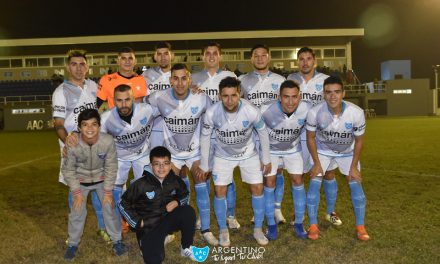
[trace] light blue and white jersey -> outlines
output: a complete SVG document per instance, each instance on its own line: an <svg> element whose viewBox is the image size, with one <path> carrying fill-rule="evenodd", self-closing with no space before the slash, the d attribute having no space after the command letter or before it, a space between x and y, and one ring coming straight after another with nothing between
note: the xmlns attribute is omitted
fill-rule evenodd
<svg viewBox="0 0 440 264"><path fill-rule="evenodd" d="M230 113L224 110L222 102L218 102L208 109L205 115L202 131L202 140L208 139L208 143L202 147L208 146L212 131L215 134L214 155L227 160L242 160L247 159L257 154L253 134L253 129L257 130L259 136L265 137L265 140L262 139L262 145L267 141L267 148L265 152L263 146L263 153L263 160L264 164L270 163L268 137L264 122L259 109L246 100L240 98L240 104L236 113ZM208 164L209 152L205 153L206 149L202 149L202 169L206 169Z"/></svg>
<svg viewBox="0 0 440 264"><path fill-rule="evenodd" d="M314 106L320 103L324 100L323 95L323 84L325 79L329 77L328 75L315 71L313 77L307 83L300 72L290 74L287 78L288 80L292 80L299 84L302 98L302 101L308 101Z"/></svg>
<svg viewBox="0 0 440 264"><path fill-rule="evenodd" d="M97 89L97 85L94 81L86 79L83 88L66 81L58 86L53 93L52 99L53 117L56 118L60 118L64 119L64 126L67 132L76 131L78 130L78 125L77 121L79 113L86 109L97 109L97 101L96 97Z"/></svg>
<svg viewBox="0 0 440 264"><path fill-rule="evenodd" d="M343 100L342 107L342 113L338 116L333 114L329 108L326 102L324 102L311 108L307 116L307 122L306 129L309 131L316 131L317 146L317 150L319 154L336 157L353 155L355 137L363 135L365 131L366 124L363 110L354 104Z"/></svg>
<svg viewBox="0 0 440 264"><path fill-rule="evenodd" d="M214 103L219 101L219 84L221 80L227 77L237 77L234 73L230 71L224 71L219 68L215 74L212 77L207 70L203 70L192 75L192 85L195 85L201 89L212 101Z"/></svg>
<svg viewBox="0 0 440 264"><path fill-rule="evenodd" d="M149 154L149 142L154 118L159 115L158 109L147 104L143 103L135 103L133 106L133 115L131 119L131 123L128 123L121 118L116 107L102 114L101 119L101 131L112 135L115 141L117 150L117 158L124 161L130 161L138 159Z"/></svg>
<svg viewBox="0 0 440 264"><path fill-rule="evenodd" d="M285 80L285 78L278 74L269 71L265 74L260 74L254 71L243 75L242 74L239 78L241 82L241 93L242 97L246 99L258 107L265 102L273 100L278 98L280 86Z"/></svg>
<svg viewBox="0 0 440 264"><path fill-rule="evenodd" d="M148 89L147 95L149 95L155 92L156 91L163 90L167 89L171 87L170 83L171 71L165 72L163 72L159 66L155 66L157 67L152 67L143 72L142 75L145 79L147 83L147 91Z"/></svg>
<svg viewBox="0 0 440 264"><path fill-rule="evenodd" d="M307 114L311 106L308 102L300 102L296 110L288 117L283 111L279 100L275 100L263 104L260 108L269 135L270 149L270 154L279 155L289 154L301 151L300 136L305 127Z"/></svg>
<svg viewBox="0 0 440 264"><path fill-rule="evenodd" d="M164 134L164 146L168 148L175 159L188 159L200 155L200 141L201 119L207 108L211 105L211 101L209 97L202 93L196 94L189 92L187 97L183 100L179 100L175 98L172 88L164 90L158 91L149 96L147 100L152 106L157 107L164 120L163 132Z"/></svg>

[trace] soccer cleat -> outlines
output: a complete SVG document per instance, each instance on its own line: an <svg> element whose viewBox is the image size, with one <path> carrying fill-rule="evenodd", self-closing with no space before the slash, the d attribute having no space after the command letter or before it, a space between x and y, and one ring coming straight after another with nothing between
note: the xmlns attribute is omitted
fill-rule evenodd
<svg viewBox="0 0 440 264"><path fill-rule="evenodd" d="M191 246L188 248L183 249L181 246L181 256L184 257L190 258L191 260L196 261L194 254L192 250L193 246Z"/></svg>
<svg viewBox="0 0 440 264"><path fill-rule="evenodd" d="M296 236L302 239L307 239L308 237L308 235L304 228L302 223L295 223L294 226L294 232Z"/></svg>
<svg viewBox="0 0 440 264"><path fill-rule="evenodd" d="M367 241L371 238L370 237L367 232L364 226L362 225L356 227L357 233L357 238L362 241Z"/></svg>
<svg viewBox="0 0 440 264"><path fill-rule="evenodd" d="M319 237L320 230L319 229L317 225L318 224L312 224L309 229L308 232L308 238L312 240L317 240Z"/></svg>
<svg viewBox="0 0 440 264"><path fill-rule="evenodd" d="M199 216L196 221L195 229L198 230L202 229L201 228L201 220Z"/></svg>
<svg viewBox="0 0 440 264"><path fill-rule="evenodd" d="M238 230L241 226L235 218L234 216L228 216L227 219L227 223L229 228L232 229L236 229Z"/></svg>
<svg viewBox="0 0 440 264"><path fill-rule="evenodd" d="M338 226L342 225L342 222L335 212L330 213L332 214L327 214L325 217L325 219L334 225Z"/></svg>
<svg viewBox="0 0 440 264"><path fill-rule="evenodd" d="M264 246L268 244L269 242L269 241L264 234L261 228L254 228L253 236L256 240L258 244Z"/></svg>
<svg viewBox="0 0 440 264"><path fill-rule="evenodd" d="M64 258L64 259L69 261L74 259L77 251L78 249L78 247L76 246L68 246L68 247L65 253Z"/></svg>
<svg viewBox="0 0 440 264"><path fill-rule="evenodd" d="M121 225L121 230L123 235L124 235L128 234L129 230L129 226L125 219L122 218Z"/></svg>
<svg viewBox="0 0 440 264"><path fill-rule="evenodd" d="M221 230L219 236L219 245L223 247L229 247L231 243L230 240L229 233L228 229L223 229L225 230Z"/></svg>
<svg viewBox="0 0 440 264"><path fill-rule="evenodd" d="M202 238L209 244L213 246L217 246L219 243L219 242L212 233L213 232L206 232L202 234Z"/></svg>
<svg viewBox="0 0 440 264"><path fill-rule="evenodd" d="M112 247L114 252L117 256L121 256L127 253L127 251L126 247L122 241L120 240L115 243L114 243Z"/></svg>
<svg viewBox="0 0 440 264"><path fill-rule="evenodd" d="M281 209L275 209L274 216L275 216L275 220L277 224L284 223L286 223L286 220L283 215Z"/></svg>
<svg viewBox="0 0 440 264"><path fill-rule="evenodd" d="M266 235L267 239L271 241L274 240L276 240L278 235L277 229L277 225L276 224L274 225L269 225L268 228Z"/></svg>
<svg viewBox="0 0 440 264"><path fill-rule="evenodd" d="M105 230L101 229L97 231L97 235L101 237L102 237L103 240L108 243L111 243L111 239L107 232Z"/></svg>
<svg viewBox="0 0 440 264"><path fill-rule="evenodd" d="M166 236L164 242L164 246L170 243L175 240L175 236L174 234L170 234Z"/></svg>

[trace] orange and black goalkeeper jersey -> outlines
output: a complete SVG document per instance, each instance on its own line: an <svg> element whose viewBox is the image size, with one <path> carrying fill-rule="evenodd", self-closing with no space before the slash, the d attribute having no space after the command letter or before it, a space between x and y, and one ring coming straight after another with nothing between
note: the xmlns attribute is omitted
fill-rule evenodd
<svg viewBox="0 0 440 264"><path fill-rule="evenodd" d="M147 94L147 85L145 80L143 76L135 75L129 78L122 76L117 72L115 73L105 75L100 79L98 88L97 97L104 101L107 101L109 108L114 107L114 90L118 85L123 84L129 85L132 89L134 98L145 97Z"/></svg>

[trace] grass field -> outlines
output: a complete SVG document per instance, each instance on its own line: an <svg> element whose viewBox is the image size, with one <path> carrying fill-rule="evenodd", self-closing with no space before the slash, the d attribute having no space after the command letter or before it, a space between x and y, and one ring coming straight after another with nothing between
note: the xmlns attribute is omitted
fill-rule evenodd
<svg viewBox="0 0 440 264"><path fill-rule="evenodd" d="M372 239L368 242L356 241L354 229L354 218L346 180L338 176L339 192L336 210L345 224L339 227L330 226L324 219L325 198L321 196L320 217L321 238L317 241L300 240L293 236L293 231L289 225L279 226L280 238L266 246L262 259L240 261L238 257L228 262L243 263L440 263L440 118L430 117L413 118L380 118L368 120L365 147L362 158L363 185L367 198L366 226ZM58 183L59 153L55 132L23 132L11 133L1 132L0 140L0 263L62 263L67 233L67 188ZM105 244L96 234L96 222L93 210L89 206L89 215L75 263L142 263L133 232L125 240L130 247L129 255L121 259L112 255L110 246ZM246 186L236 178L238 191L237 218L243 226L240 231L231 233L232 247L258 247L252 236L250 196ZM180 245L176 241L166 246L166 263L186 263L179 255ZM286 184L283 212L289 222L293 217L293 212L290 186ZM194 243L200 247L205 246L197 232ZM214 234L218 234L215 218L211 216L211 224ZM220 263L210 255L205 263Z"/></svg>

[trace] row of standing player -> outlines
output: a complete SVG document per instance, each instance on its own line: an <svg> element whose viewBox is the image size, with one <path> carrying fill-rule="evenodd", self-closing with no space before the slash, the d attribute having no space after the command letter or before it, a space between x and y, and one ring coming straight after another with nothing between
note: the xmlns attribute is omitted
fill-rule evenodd
<svg viewBox="0 0 440 264"><path fill-rule="evenodd" d="M269 50L264 46L260 45L252 49L252 61L255 71L241 77L243 90L242 95L257 106L267 100L276 98L279 87L284 78L268 71L268 66L270 59ZM322 98L322 82L327 76L314 71L315 59L312 50L306 48L298 53L300 72L289 76L288 79L293 79L300 84L303 100L317 104ZM219 64L221 56L220 46L214 42L203 49L205 70L192 76L192 82L203 90L211 97L212 101L218 101L218 82L226 76L235 76L230 72L220 70ZM105 96L107 90L111 90L109 81L130 84L138 101L143 95L138 95L135 91L143 91L136 84L133 88L133 80L139 77L134 74L135 57L131 49L119 54L118 61L120 72L102 78L98 91L98 106L105 98L110 103L113 99L111 95ZM169 79L172 56L170 46L166 43L160 43L156 50L155 59L158 63L158 67L151 68L143 74L147 81L150 94L156 89L171 87L166 83ZM340 223L333 211L337 185L330 173L329 180L325 181L324 185L329 203L329 208L327 217L335 223ZM131 165L135 168L135 178L139 177L136 172L145 162L140 165L136 166L138 160L119 158L121 171L118 171L119 185L125 183ZM272 189L276 178L276 207L280 206L280 198L284 189L282 175L279 170L277 177L268 177L266 186L268 190ZM233 206L235 201L234 187L232 183L229 187L228 194L232 194L228 201L228 222L231 226L240 227L234 218ZM75 84L75 81L81 80L80 75L86 73L68 64L68 70L71 74L71 84ZM151 139L159 139L162 134L160 130L160 123L156 122ZM54 103L54 115L56 123L56 127L60 127L59 123L64 120L63 115L57 116L55 110L60 108ZM77 82L79 87L90 87L93 91L93 84L83 81ZM293 177L293 186L302 186L302 178ZM285 221L278 207L275 212L278 221ZM61 140L65 139L65 135L56 129ZM212 236L207 235L208 241L213 242ZM55 103L57 97L55 91L53 99ZM82 102L73 100L72 104ZM71 130L71 127L66 126L66 130ZM179 165L175 166L178 173ZM333 190L327 191L326 186ZM68 109L67 102L63 102ZM122 104L119 109L124 110ZM152 143L153 146L161 143ZM118 188L115 188L117 197ZM202 227L202 232L207 230ZM122 193L122 188L118 191ZM91 97L94 95L92 90ZM71 98L75 97L65 96Z"/></svg>

